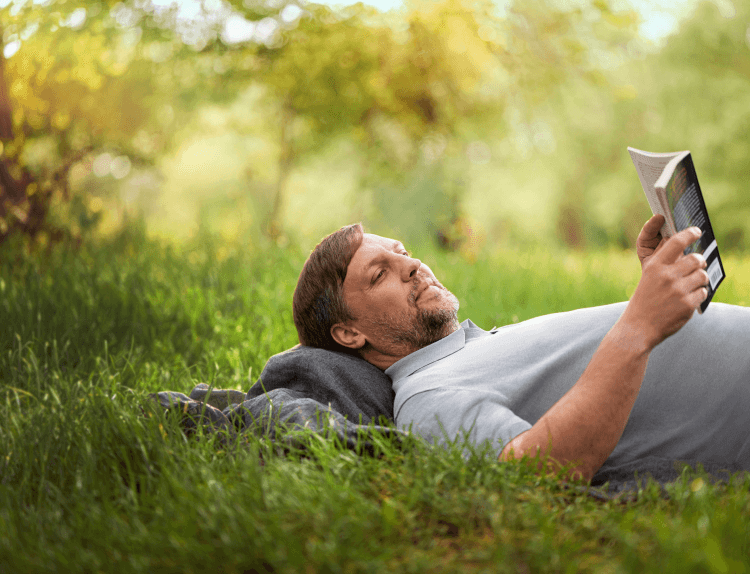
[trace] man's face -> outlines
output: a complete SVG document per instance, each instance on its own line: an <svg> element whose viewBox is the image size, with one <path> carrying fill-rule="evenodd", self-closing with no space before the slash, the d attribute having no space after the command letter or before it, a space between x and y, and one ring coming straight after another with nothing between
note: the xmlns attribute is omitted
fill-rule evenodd
<svg viewBox="0 0 750 574"><path fill-rule="evenodd" d="M363 335L367 342L375 351L392 356L405 356L444 337L458 328L457 311L459 306L457 298L440 284L430 269L418 260L411 257L400 242L370 234L365 234L361 245L351 260L343 286L344 298L355 319L348 324Z"/></svg>

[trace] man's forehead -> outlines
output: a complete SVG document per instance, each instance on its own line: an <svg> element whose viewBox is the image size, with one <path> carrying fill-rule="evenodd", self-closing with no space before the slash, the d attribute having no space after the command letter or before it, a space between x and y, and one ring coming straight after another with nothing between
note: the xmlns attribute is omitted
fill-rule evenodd
<svg viewBox="0 0 750 574"><path fill-rule="evenodd" d="M381 247L388 250L391 250L402 245L400 241L368 233L365 233L363 237L363 241L360 249L367 244L374 247Z"/></svg>
<svg viewBox="0 0 750 574"><path fill-rule="evenodd" d="M368 233L364 233L362 242L350 261L347 271L347 279L357 280L361 274L365 273L370 265L377 261L378 257L386 252L392 252L403 247L400 241Z"/></svg>

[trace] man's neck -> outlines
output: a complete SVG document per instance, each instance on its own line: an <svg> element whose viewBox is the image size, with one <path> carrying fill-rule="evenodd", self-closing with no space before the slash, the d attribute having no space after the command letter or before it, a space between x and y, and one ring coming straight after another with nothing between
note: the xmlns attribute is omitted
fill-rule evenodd
<svg viewBox="0 0 750 574"><path fill-rule="evenodd" d="M391 366L400 360L416 351L442 339L461 328L457 321L447 325L440 337L437 338L431 342L420 346L404 343L399 345L395 345L379 349L371 345L367 345L359 351L360 356L368 362L384 371Z"/></svg>

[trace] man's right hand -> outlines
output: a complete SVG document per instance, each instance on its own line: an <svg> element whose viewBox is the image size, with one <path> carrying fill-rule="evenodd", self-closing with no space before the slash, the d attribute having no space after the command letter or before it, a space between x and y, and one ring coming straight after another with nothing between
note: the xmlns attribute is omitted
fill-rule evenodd
<svg viewBox="0 0 750 574"><path fill-rule="evenodd" d="M648 348L652 349L662 341L679 330L691 318L694 311L705 299L708 293L706 287L709 283L705 259L699 254L684 255L683 250L701 236L700 228L693 227L684 230L663 241L659 249L643 262L643 275L620 321L634 330L633 335L640 334Z"/></svg>

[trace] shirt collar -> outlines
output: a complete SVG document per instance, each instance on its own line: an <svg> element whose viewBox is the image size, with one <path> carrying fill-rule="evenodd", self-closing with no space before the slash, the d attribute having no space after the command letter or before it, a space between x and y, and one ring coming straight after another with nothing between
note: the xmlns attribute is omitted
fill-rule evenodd
<svg viewBox="0 0 750 574"><path fill-rule="evenodd" d="M412 374L423 367L440 360L464 348L468 332L477 329L484 332L468 319L460 324L460 328L449 335L404 357L385 370L385 374L389 376L394 383Z"/></svg>

